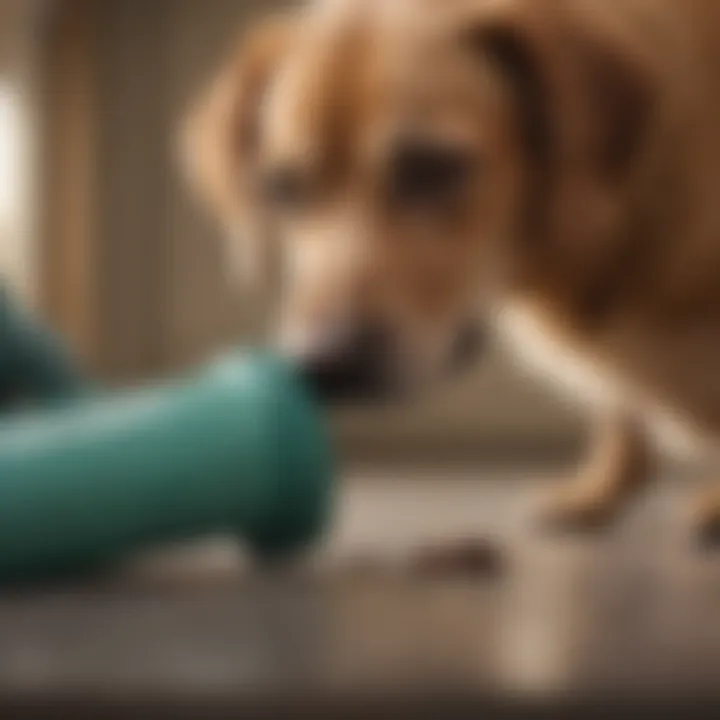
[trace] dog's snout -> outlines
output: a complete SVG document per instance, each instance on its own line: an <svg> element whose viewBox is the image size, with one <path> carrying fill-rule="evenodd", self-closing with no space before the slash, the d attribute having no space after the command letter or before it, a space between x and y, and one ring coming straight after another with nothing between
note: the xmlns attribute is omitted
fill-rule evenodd
<svg viewBox="0 0 720 720"><path fill-rule="evenodd" d="M321 401L327 403L340 403L348 401L379 400L391 392L391 338L388 332L376 325L365 325L344 333L305 355L299 362L301 373L316 393Z"/></svg>

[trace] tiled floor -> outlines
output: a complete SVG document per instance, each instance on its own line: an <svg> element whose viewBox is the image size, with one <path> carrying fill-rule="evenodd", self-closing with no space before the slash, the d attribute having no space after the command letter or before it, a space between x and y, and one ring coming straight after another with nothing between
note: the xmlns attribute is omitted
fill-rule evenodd
<svg viewBox="0 0 720 720"><path fill-rule="evenodd" d="M720 558L695 552L684 520L684 489L669 485L650 494L616 530L602 537L568 540L541 537L527 520L534 486L525 482L525 473L502 471L491 473L426 469L399 480L398 472L361 472L348 479L340 496L336 527L309 567L271 577L253 574L235 546L220 540L184 552L144 559L109 584L0 598L0 694L37 696L67 693L158 693L207 697L240 696L245 692L289 693L298 688L326 691L408 687L466 688L546 695L620 690L689 691L720 688ZM469 536L494 537L507 556L507 575L496 580L455 577L423 581L393 572L391 560L415 548Z"/></svg>

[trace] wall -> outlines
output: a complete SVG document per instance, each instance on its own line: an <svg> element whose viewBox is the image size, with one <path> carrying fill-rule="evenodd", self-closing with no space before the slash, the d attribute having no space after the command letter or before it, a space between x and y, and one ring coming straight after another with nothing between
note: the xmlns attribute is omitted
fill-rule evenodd
<svg viewBox="0 0 720 720"><path fill-rule="evenodd" d="M34 29L38 8L38 0L0 0L0 259L0 274L12 282L17 293L22 295L26 302L33 303L37 300L37 282L35 256L35 245L37 232L35 206L37 198L36 150L37 146L35 69L36 61Z"/></svg>

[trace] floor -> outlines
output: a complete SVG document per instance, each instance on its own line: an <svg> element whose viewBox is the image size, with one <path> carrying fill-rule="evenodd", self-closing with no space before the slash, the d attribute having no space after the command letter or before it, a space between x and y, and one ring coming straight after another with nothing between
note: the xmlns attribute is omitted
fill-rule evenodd
<svg viewBox="0 0 720 720"><path fill-rule="evenodd" d="M504 470L485 472L426 468L404 476L397 471L364 470L349 475L339 498L336 524L326 544L303 565L260 576L232 542L219 538L197 546L163 552L134 561L116 577L88 585L0 597L0 704L46 698L56 706L64 698L163 698L177 702L289 697L298 692L339 697L344 693L430 689L514 698L618 697L623 691L690 695L720 689L720 557L695 551L685 518L687 488L667 482L649 496L610 534L573 540L542 537L528 520L536 485L527 482L528 473ZM483 537L497 543L506 558L506 573L496 578L458 575L422 579L403 572L405 555L421 547L467 537Z"/></svg>

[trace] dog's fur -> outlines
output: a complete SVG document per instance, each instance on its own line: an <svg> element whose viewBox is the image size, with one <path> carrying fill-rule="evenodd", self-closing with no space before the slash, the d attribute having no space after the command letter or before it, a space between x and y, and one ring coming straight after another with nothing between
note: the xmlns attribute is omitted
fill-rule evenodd
<svg viewBox="0 0 720 720"><path fill-rule="evenodd" d="M697 454L714 452L720 433L720 199L720 3L710 0L326 0L254 28L189 118L185 136L191 178L227 230L239 233L255 260L281 245L288 279L282 335L291 346L314 344L330 324L373 314L393 327L405 374L421 382L439 373L460 323L479 314L494 318L521 353L570 386L595 412L601 433L581 481L554 493L550 508L555 518L586 521L611 518L627 491L648 476L648 441L655 435ZM398 207L388 200L388 170L397 140L411 133L460 148L473 167L451 198L423 207ZM698 504L698 521L709 526L720 519L720 490ZM285 171L280 203L271 204L261 192L268 174Z"/></svg>

